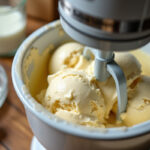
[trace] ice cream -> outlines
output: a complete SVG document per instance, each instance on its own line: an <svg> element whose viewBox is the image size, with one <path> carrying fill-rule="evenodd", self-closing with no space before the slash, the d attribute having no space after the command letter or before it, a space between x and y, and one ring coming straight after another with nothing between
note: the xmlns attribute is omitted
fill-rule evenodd
<svg viewBox="0 0 150 150"><path fill-rule="evenodd" d="M144 52L140 50L135 50L137 51L132 51L132 53L135 57L136 55L136 57L140 63L142 67L142 73L143 75L147 75L150 76L150 71L149 66L150 68L148 61L149 63L150 57L150 55L145 53L146 52Z"/></svg>
<svg viewBox="0 0 150 150"><path fill-rule="evenodd" d="M127 80L128 103L127 107L127 111L121 115L122 120L121 124L117 122L116 118L117 110L117 95L115 83L112 77L110 77L104 82L100 82L95 79L94 74L94 60L92 59L88 60L82 55L84 46L74 42L70 42L63 45L56 49L52 55L50 59L49 65L48 86L46 90L42 90L38 96L38 101L47 109L58 117L73 123L89 126L100 127L125 126L131 126L145 121L150 119L150 77L141 75L141 65L135 56L129 53L115 53L115 60L122 69L124 73Z"/></svg>
<svg viewBox="0 0 150 150"><path fill-rule="evenodd" d="M82 124L88 124L92 125L102 124L104 121L104 117L105 107L104 100L101 93L100 89L96 86L95 82L95 78L91 77L93 76L87 75L84 71L69 69L61 71L60 71L55 74L51 75L48 76L48 81L49 85L43 103L44 106L53 113L57 114L56 115L66 119L69 121L74 120L73 122L76 122Z"/></svg>
<svg viewBox="0 0 150 150"><path fill-rule="evenodd" d="M131 97L128 99L128 103L127 112L122 115L122 118L125 125L130 126L138 124L145 121L150 120L150 77L146 76L141 76L139 80L139 81L136 86L133 90Z"/></svg>
<svg viewBox="0 0 150 150"><path fill-rule="evenodd" d="M123 70L126 77L128 87L130 85L131 85L134 80L139 77L142 71L141 70L141 65L135 56L129 53L125 52L123 53L116 53L115 56L115 60L119 65L122 69Z"/></svg>
<svg viewBox="0 0 150 150"><path fill-rule="evenodd" d="M49 63L49 72L50 74L55 73L60 70L65 68L69 68L84 69L88 66L89 62L88 60L84 58L82 54L84 46L78 43L74 42L68 42L70 43L66 43L57 48L53 55L52 56Z"/></svg>

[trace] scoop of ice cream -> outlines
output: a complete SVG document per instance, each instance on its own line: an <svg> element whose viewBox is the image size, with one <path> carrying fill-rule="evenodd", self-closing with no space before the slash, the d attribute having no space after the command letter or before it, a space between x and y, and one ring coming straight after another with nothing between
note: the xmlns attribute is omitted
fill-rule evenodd
<svg viewBox="0 0 150 150"><path fill-rule="evenodd" d="M130 88L129 86L140 76L141 70L141 66L137 59L131 54L129 53L116 53L115 56L115 60L119 66L120 66L124 73L127 80L128 90L130 90ZM107 81L101 82L97 81L98 85L102 92L106 103L106 110L105 117L108 118L109 118L110 111L111 111L114 105L117 101L117 97L116 86L113 78L111 77L106 80ZM86 70L88 74L94 75L94 61L93 61ZM116 106L114 110L116 111L116 107L117 108ZM128 94L130 94L129 92Z"/></svg>
<svg viewBox="0 0 150 150"><path fill-rule="evenodd" d="M119 65L122 69L124 73L127 80L127 84L130 85L134 80L140 76L141 72L141 65L140 63L135 56L129 53L125 52L123 53L116 53L115 56L115 60Z"/></svg>
<svg viewBox="0 0 150 150"><path fill-rule="evenodd" d="M142 66L142 74L145 75L150 76L150 69L147 68L150 68L150 63L148 63L150 59L150 55L146 52L143 51L139 49L140 50L132 51L132 54L138 59Z"/></svg>
<svg viewBox="0 0 150 150"><path fill-rule="evenodd" d="M124 124L128 126L132 126L139 123L149 120L150 120L150 77L146 76L141 76L140 80L137 84L135 88L133 90L132 94L129 99L128 102L127 111L126 113L122 115L122 117Z"/></svg>
<svg viewBox="0 0 150 150"><path fill-rule="evenodd" d="M104 118L105 106L103 97L99 88L98 89L95 83L95 79L91 76L87 75L85 72L80 70L67 69L57 72L56 74L50 75L48 76L48 80L49 86L48 86L43 104L47 109L54 113L61 118L65 119L69 121L73 121L74 123L85 124L92 124L96 125L98 123L102 123L104 122Z"/></svg>
<svg viewBox="0 0 150 150"><path fill-rule="evenodd" d="M49 63L49 73L51 74L55 73L60 70L66 68L71 68L82 69L86 68L86 67L89 63L89 61L87 59L86 60L82 54L84 46L78 43L74 42L69 42L71 43L67 43L59 47L55 51L52 55Z"/></svg>

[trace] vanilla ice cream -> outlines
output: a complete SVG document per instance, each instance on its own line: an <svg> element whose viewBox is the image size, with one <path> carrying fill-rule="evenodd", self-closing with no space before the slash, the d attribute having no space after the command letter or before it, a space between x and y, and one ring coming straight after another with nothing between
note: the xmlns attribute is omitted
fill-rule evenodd
<svg viewBox="0 0 150 150"><path fill-rule="evenodd" d="M130 126L140 123L145 121L150 120L150 77L146 76L141 76L139 80L139 81L134 89L133 89L131 97L128 100L127 112L122 115L122 118L125 125Z"/></svg>
<svg viewBox="0 0 150 150"><path fill-rule="evenodd" d="M60 70L65 68L69 68L84 69L88 66L89 62L88 60L83 57L83 54L82 56L84 46L78 43L74 42L71 42L64 44L56 49L54 53L52 54L49 64L49 72L50 74L55 73Z"/></svg>
<svg viewBox="0 0 150 150"><path fill-rule="evenodd" d="M123 71L125 75L127 82L128 87L131 83L132 84L133 81L139 77L142 71L141 70L141 65L135 56L129 53L125 52L123 53L116 53L115 56L115 60L121 68Z"/></svg>
<svg viewBox="0 0 150 150"><path fill-rule="evenodd" d="M127 111L121 115L122 121L121 125L116 119L117 109L117 97L116 86L113 78L109 77L105 82L100 82L95 79L94 74L94 62L93 58L89 59L85 58L82 54L84 49L84 46L75 42L71 42L64 44L55 50L50 59L49 64L48 88L43 90L37 95L37 99L44 107L57 116L61 118L70 122L82 125L98 127L126 126L131 126L145 121L150 119L150 78L147 73L144 77L142 73L141 65L135 56L130 53L115 53L115 60L124 72L127 82L127 88L128 100Z"/></svg>
<svg viewBox="0 0 150 150"><path fill-rule="evenodd" d="M43 105L49 110L53 113L62 118L66 118L69 122L70 120L80 124L84 124L88 125L88 124L96 126L101 124L104 123L104 118L105 106L103 97L99 88L98 88L95 83L95 78L89 75L87 75L84 71L69 69L61 71L60 71L55 74L51 75L48 76L48 81L49 85L46 92L45 98L43 102Z"/></svg>

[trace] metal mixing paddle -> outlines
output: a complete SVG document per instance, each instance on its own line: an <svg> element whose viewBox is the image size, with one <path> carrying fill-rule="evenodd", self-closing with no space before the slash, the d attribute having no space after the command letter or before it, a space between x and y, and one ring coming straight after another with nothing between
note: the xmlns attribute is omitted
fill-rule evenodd
<svg viewBox="0 0 150 150"><path fill-rule="evenodd" d="M93 49L86 47L84 50L83 54L84 56L89 58L90 56L88 54L89 51L93 53L95 57L94 76L95 74L96 79L100 81L104 81L111 75L113 78L115 82L116 86L118 101L118 107L117 116L117 120L121 120L120 116L121 114L122 113L126 111L127 103L127 92L126 79L124 74L122 70L118 64L114 61L114 53L112 52L106 51L102 51L94 49Z"/></svg>

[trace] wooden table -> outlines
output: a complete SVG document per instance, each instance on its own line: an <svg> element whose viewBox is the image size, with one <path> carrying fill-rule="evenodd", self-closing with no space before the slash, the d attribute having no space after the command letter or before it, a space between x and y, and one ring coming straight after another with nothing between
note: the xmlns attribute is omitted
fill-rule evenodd
<svg viewBox="0 0 150 150"><path fill-rule="evenodd" d="M6 101L3 106L0 110L0 150L30 150L30 146L33 135L30 128L28 123L27 120L24 109L22 104L17 96L12 83L11 74L11 67L13 59L13 57L11 58L0 58L0 63L5 69L7 73L9 82L9 92ZM28 18L27 30L27 34L29 34L36 29L43 25L47 23L48 22L43 21L39 21L32 18Z"/></svg>

